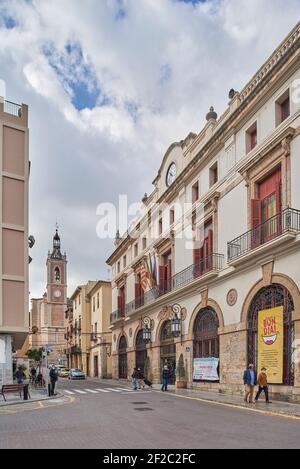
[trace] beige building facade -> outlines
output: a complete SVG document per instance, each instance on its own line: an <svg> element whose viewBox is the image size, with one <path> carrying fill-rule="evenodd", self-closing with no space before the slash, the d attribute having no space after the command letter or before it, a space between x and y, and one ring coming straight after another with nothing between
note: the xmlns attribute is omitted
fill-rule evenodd
<svg viewBox="0 0 300 469"><path fill-rule="evenodd" d="M112 378L111 336L110 325L111 304L112 302L111 284L110 282L98 281L88 295L90 299L91 333L91 342L89 350L90 361L89 372L90 370L89 377Z"/></svg>
<svg viewBox="0 0 300 469"><path fill-rule="evenodd" d="M171 372L171 381L175 382L178 359L183 354L188 386L214 392L243 393L243 371L251 361L258 367L258 316L261 311L278 307L283 308L283 371L281 381L269 387L273 396L300 402L300 159L300 66L300 23L292 31L250 81L240 92L230 90L228 107L219 118L212 107L208 113L206 126L197 134L191 133L183 140L172 144L165 154L154 183L154 191L143 199L143 214L123 237L117 237L114 251L107 262L112 267L112 358L113 378L129 379L134 366L140 366L155 383L160 382L162 366L167 363ZM218 359L218 379L195 379L195 359ZM150 342L142 339L146 323L150 329ZM145 274L149 285L144 292L142 286L147 264L150 272ZM173 335L172 328L179 317L178 334Z"/></svg>
<svg viewBox="0 0 300 469"><path fill-rule="evenodd" d="M12 382L12 352L22 348L28 333L29 290L28 279L28 195L29 173L29 151L28 108L25 104L20 105L6 101L0 97L0 145L1 187L0 220L1 224L0 237L1 249L0 254L1 258L0 283L0 384Z"/></svg>
<svg viewBox="0 0 300 469"><path fill-rule="evenodd" d="M100 281L90 281L86 285L78 286L70 299L72 302L72 321L71 333L69 331L68 337L72 339L68 349L70 351L69 366L73 368L78 368L83 370L87 376L105 378L110 378L112 373L111 364L111 337L110 324L111 302L111 286L110 282Z"/></svg>

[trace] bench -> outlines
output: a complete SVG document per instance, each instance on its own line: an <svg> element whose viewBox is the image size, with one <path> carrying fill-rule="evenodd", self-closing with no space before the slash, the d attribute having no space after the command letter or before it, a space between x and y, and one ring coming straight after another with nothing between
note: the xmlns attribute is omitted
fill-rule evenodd
<svg viewBox="0 0 300 469"><path fill-rule="evenodd" d="M28 384L9 384L7 385L2 385L1 391L0 393L3 397L6 403L6 399L5 395L10 393L13 394L19 394L21 399L22 398L21 394L23 390L23 400L27 400L29 396L30 399L29 388L28 390L29 386Z"/></svg>

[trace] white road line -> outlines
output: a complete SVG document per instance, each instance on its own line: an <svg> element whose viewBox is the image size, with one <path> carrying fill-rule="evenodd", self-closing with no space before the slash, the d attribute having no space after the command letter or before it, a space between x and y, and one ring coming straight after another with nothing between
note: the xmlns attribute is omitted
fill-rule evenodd
<svg viewBox="0 0 300 469"><path fill-rule="evenodd" d="M75 393L71 391L67 390L64 390L64 393L66 393L70 395L74 395Z"/></svg>
<svg viewBox="0 0 300 469"><path fill-rule="evenodd" d="M74 391L80 394L87 394L87 392L80 390L74 389Z"/></svg>
<svg viewBox="0 0 300 469"><path fill-rule="evenodd" d="M134 390L133 389L123 388L116 388L118 389L124 392L124 391L129 392L134 392Z"/></svg>
<svg viewBox="0 0 300 469"><path fill-rule="evenodd" d="M91 389L85 389L85 391L86 391L93 394L98 394L98 391Z"/></svg>
<svg viewBox="0 0 300 469"><path fill-rule="evenodd" d="M123 391L113 388L106 388L106 390L114 392L118 392L119 393Z"/></svg>
<svg viewBox="0 0 300 469"><path fill-rule="evenodd" d="M105 393L110 393L110 391L108 390L97 388L96 387L96 391L102 392Z"/></svg>

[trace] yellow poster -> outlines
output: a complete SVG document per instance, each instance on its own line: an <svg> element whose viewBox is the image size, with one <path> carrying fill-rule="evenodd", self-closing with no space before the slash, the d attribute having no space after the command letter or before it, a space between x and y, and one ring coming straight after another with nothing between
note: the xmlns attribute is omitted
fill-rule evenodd
<svg viewBox="0 0 300 469"><path fill-rule="evenodd" d="M268 382L272 384L282 384L283 380L283 356L284 338L283 307L278 307L260 311L258 314L258 373L264 366L267 370Z"/></svg>

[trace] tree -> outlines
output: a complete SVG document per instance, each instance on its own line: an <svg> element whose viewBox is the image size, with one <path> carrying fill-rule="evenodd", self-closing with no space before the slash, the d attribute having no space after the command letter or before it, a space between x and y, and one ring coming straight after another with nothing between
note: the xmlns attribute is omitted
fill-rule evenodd
<svg viewBox="0 0 300 469"><path fill-rule="evenodd" d="M41 348L37 349L30 349L26 354L28 358L38 363L39 363L42 361L43 353L45 350L44 348Z"/></svg>

